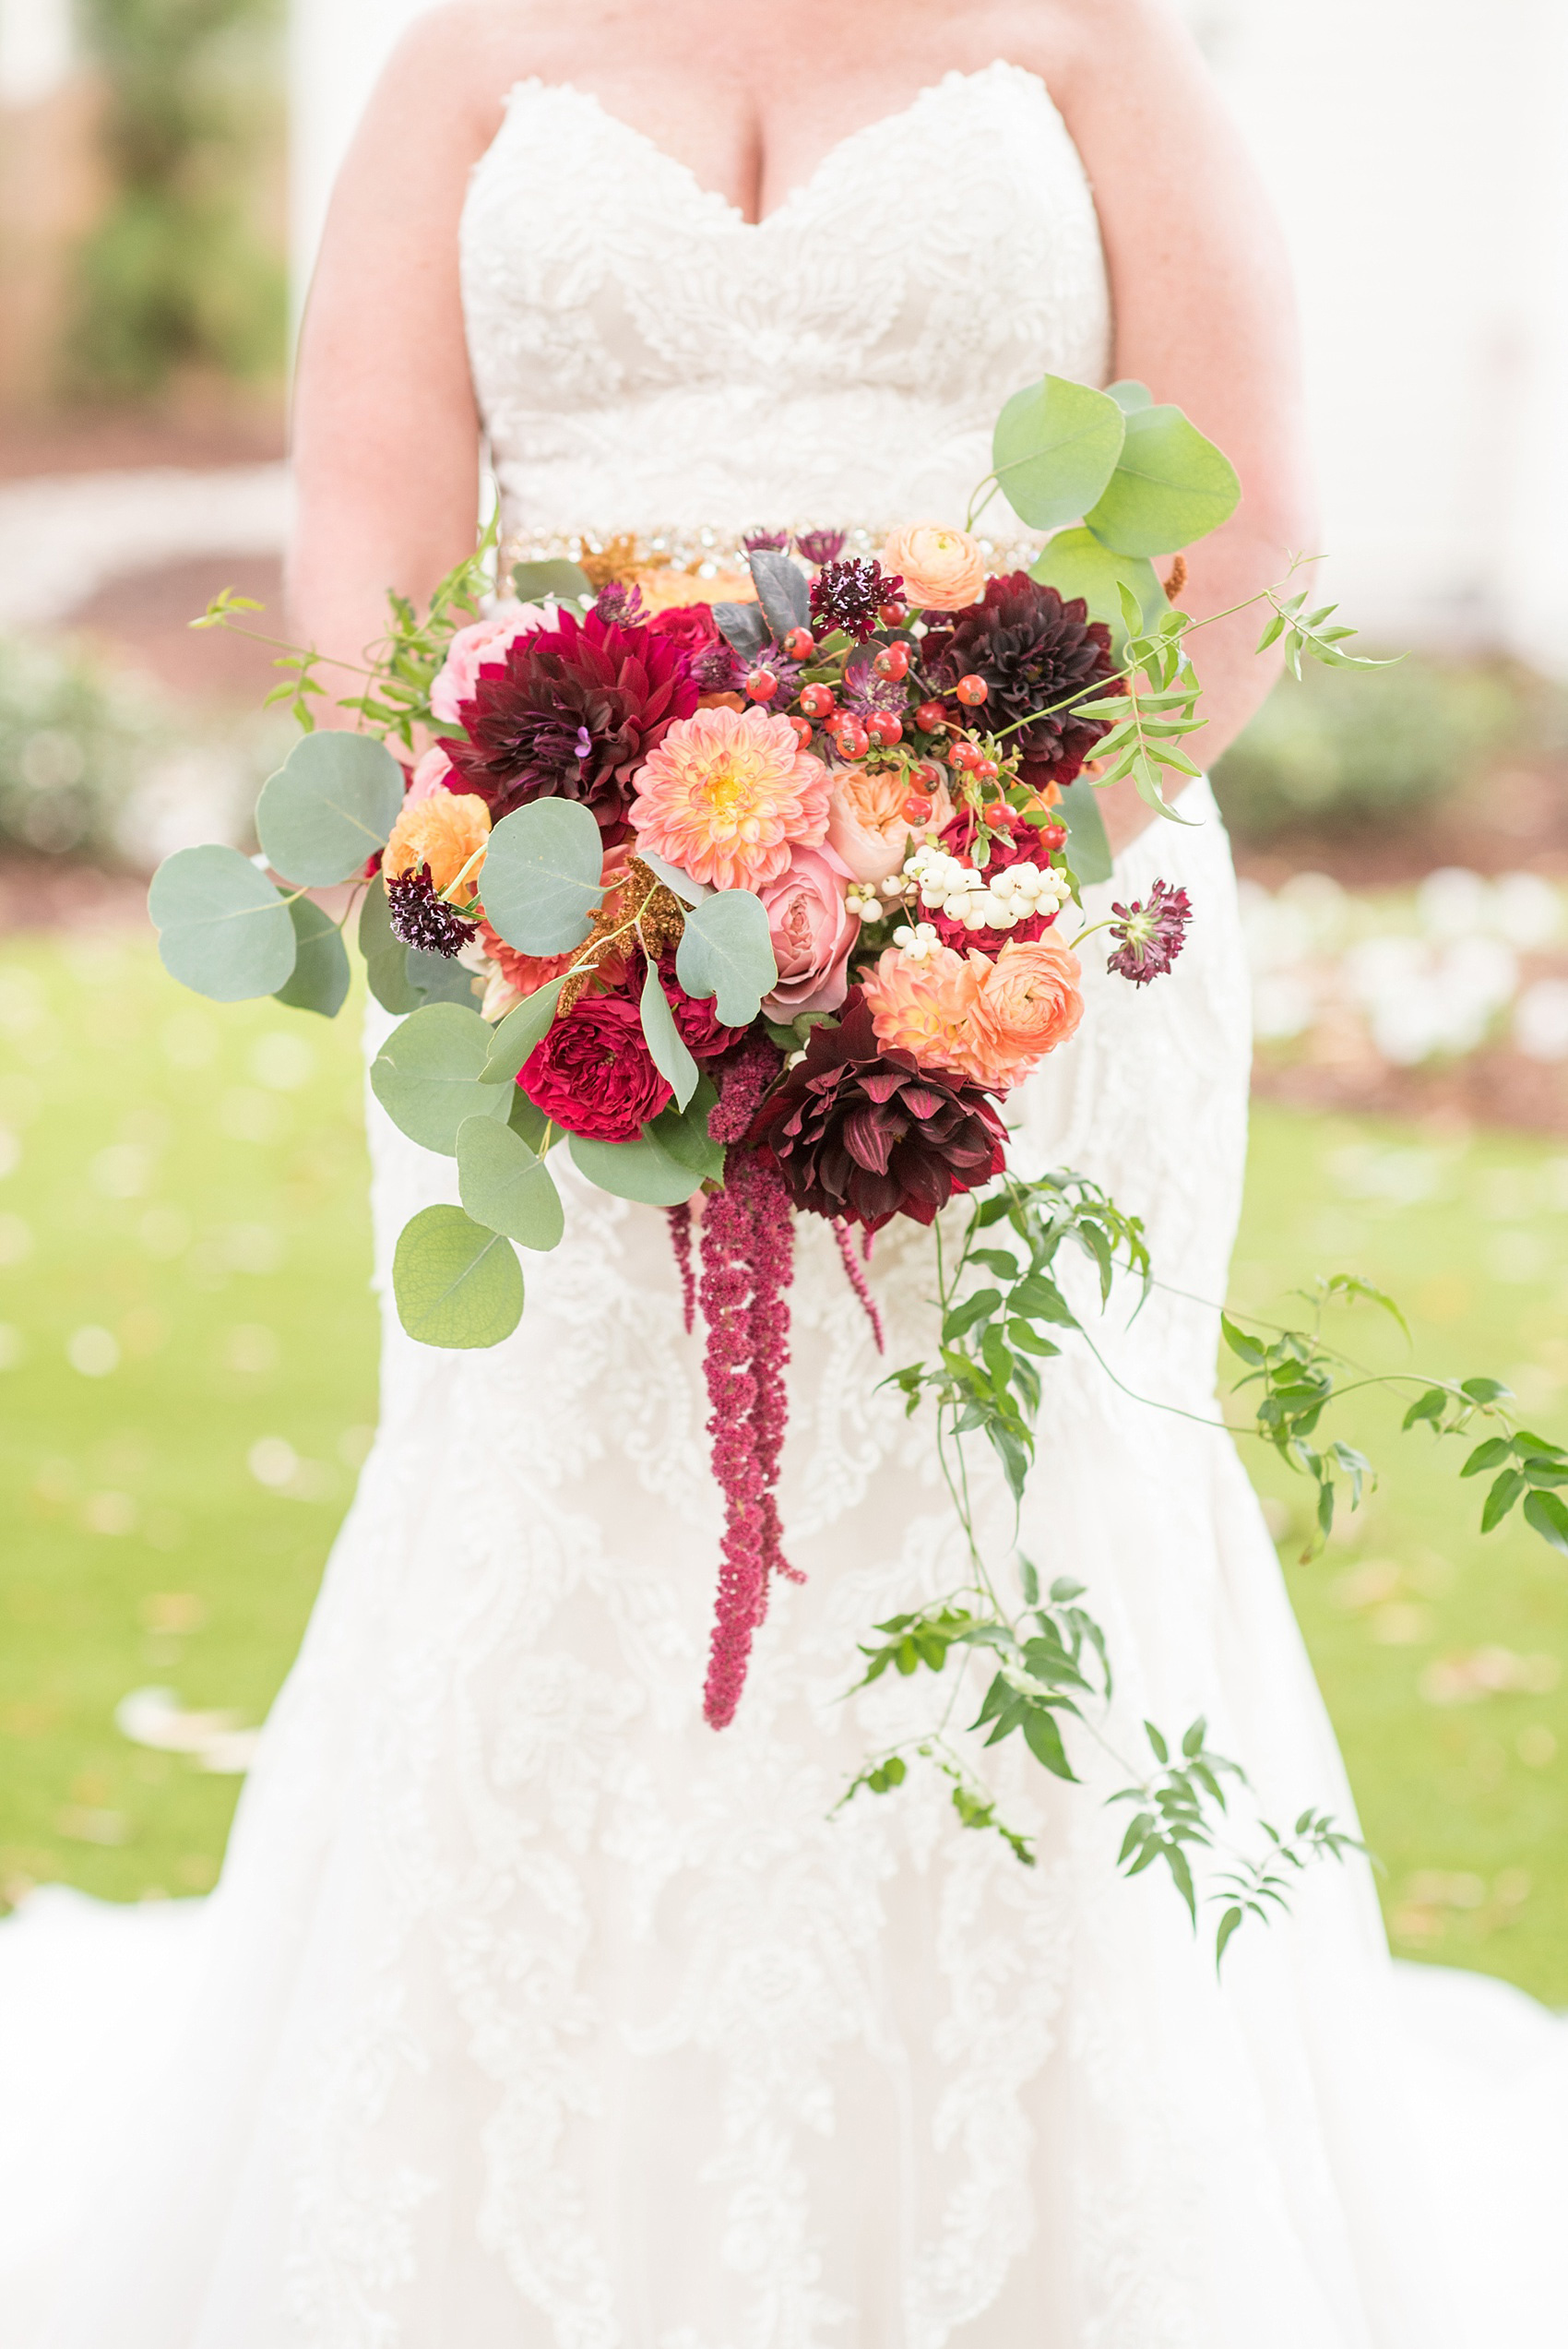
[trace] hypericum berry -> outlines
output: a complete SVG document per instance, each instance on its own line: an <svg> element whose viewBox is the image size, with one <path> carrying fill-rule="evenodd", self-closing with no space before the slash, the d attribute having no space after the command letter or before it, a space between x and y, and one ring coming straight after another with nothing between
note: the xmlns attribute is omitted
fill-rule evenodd
<svg viewBox="0 0 1568 2349"><path fill-rule="evenodd" d="M933 759L924 758L914 763L909 771L909 781L912 789L919 793L932 794L944 787L946 779L941 765Z"/></svg>
<svg viewBox="0 0 1568 2349"><path fill-rule="evenodd" d="M933 802L930 796L921 792L911 790L902 804L901 814L912 824L922 824L929 820L932 813Z"/></svg>
<svg viewBox="0 0 1568 2349"><path fill-rule="evenodd" d="M777 673L765 667L759 667L750 672L746 679L746 690L749 699L759 702L765 702L773 698L778 691L779 680Z"/></svg>
<svg viewBox="0 0 1568 2349"><path fill-rule="evenodd" d="M871 737L866 725L846 712L837 720L830 730L830 737L834 747L841 757L849 760L864 758L870 747Z"/></svg>
<svg viewBox="0 0 1568 2349"><path fill-rule="evenodd" d="M967 706L977 707L984 703L989 697L989 686L982 677L971 673L960 678L955 688L956 698Z"/></svg>
<svg viewBox="0 0 1568 2349"><path fill-rule="evenodd" d="M927 700L919 705L914 714L916 726L921 731L929 733L940 730L946 723L946 711L943 703L935 700Z"/></svg>
<svg viewBox="0 0 1568 2349"><path fill-rule="evenodd" d="M790 714L789 721L795 733L799 747L802 750L809 750L814 737L814 728L809 719Z"/></svg>
<svg viewBox="0 0 1568 2349"><path fill-rule="evenodd" d="M884 626L892 628L903 626L908 619L909 608L904 602L895 600L882 603L878 611L878 616Z"/></svg>
<svg viewBox="0 0 1568 2349"><path fill-rule="evenodd" d="M875 711L865 721L872 738L884 747L891 747L901 740L903 732L902 721L896 712Z"/></svg>
<svg viewBox="0 0 1568 2349"><path fill-rule="evenodd" d="M810 630L802 626L789 631L783 640L783 650L791 660L804 662L810 659L815 649L814 639Z"/></svg>
<svg viewBox="0 0 1568 2349"><path fill-rule="evenodd" d="M949 755L952 765L963 770L972 770L979 766L983 757L979 745L968 737L960 737L952 744Z"/></svg>
<svg viewBox="0 0 1568 2349"><path fill-rule="evenodd" d="M873 658L873 666L877 675L886 680L899 683L907 676L910 664L909 648L906 643L897 642L881 649Z"/></svg>
<svg viewBox="0 0 1568 2349"><path fill-rule="evenodd" d="M823 684L811 684L802 688L800 697L800 704L802 713L809 718L817 721L826 720L833 715L837 707L836 699L831 688Z"/></svg>
<svg viewBox="0 0 1568 2349"><path fill-rule="evenodd" d="M1039 828L1039 835L1041 845L1050 853L1053 853L1064 847L1068 837L1066 827L1060 822L1053 820Z"/></svg>
<svg viewBox="0 0 1568 2349"><path fill-rule="evenodd" d="M998 777L1000 770L997 761L983 756L974 762L971 770L977 781L983 782L994 781Z"/></svg>

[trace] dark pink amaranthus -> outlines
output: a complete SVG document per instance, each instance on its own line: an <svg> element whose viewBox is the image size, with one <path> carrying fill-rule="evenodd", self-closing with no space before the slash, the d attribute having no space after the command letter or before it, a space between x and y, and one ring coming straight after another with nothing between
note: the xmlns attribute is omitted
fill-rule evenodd
<svg viewBox="0 0 1568 2349"><path fill-rule="evenodd" d="M742 1147L764 1094L779 1069L779 1055L763 1038L749 1038L719 1074L719 1100L709 1118L710 1138L728 1146L725 1185L705 1199L701 1236L701 1304L707 1329L705 1369L711 1413L712 1462L727 1509L717 1605L705 1696L705 1716L716 1729L732 1722L743 1687L754 1634L766 1616L770 1574L800 1579L783 1557L776 1492L787 1415L784 1374L789 1356L789 1310L785 1294L792 1275L792 1212L784 1185L771 1160Z"/></svg>

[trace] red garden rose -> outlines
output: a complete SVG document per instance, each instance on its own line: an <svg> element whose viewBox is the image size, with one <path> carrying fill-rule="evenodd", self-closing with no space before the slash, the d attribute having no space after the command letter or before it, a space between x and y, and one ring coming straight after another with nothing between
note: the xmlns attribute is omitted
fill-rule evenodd
<svg viewBox="0 0 1568 2349"><path fill-rule="evenodd" d="M637 1006L623 994L583 997L564 1018L557 1020L522 1067L517 1082L530 1102L564 1131L610 1143L636 1139L645 1123L658 1115L672 1098L672 1089L657 1069L647 1049Z"/></svg>
<svg viewBox="0 0 1568 2349"><path fill-rule="evenodd" d="M688 653L695 655L720 642L719 631L710 605L698 602L686 605L673 606L653 615L647 623L650 632L666 638Z"/></svg>

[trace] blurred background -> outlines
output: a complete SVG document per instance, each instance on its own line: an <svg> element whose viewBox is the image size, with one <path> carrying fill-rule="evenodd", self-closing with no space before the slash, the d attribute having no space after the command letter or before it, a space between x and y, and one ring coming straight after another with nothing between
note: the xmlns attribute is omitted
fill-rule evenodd
<svg viewBox="0 0 1568 2349"><path fill-rule="evenodd" d="M212 1883L255 1730L288 1665L369 1437L376 1389L356 1021L199 1004L161 977L142 910L146 870L174 845L243 835L246 810L290 730L261 711L268 651L185 625L224 584L276 605L290 507L283 433L286 351L335 166L371 78L413 0L0 0L0 1904L56 1878L121 1900L179 1896ZM1423 1365L1504 1377L1541 1433L1568 1429L1568 685L1556 572L1568 528L1568 14L1556 0L1494 0L1482 34L1460 0L1189 0L1194 26L1232 98L1285 218L1301 285L1332 591L1394 668L1284 685L1218 777L1242 876L1259 1037L1253 1155L1234 1299L1266 1313L1303 1273L1359 1272L1400 1296ZM1568 2006L1568 1565L1516 1526L1480 1537L1475 1490L1373 1413L1364 1433L1389 1463L1384 1485L1310 1565L1300 1484L1251 1458L1350 1766L1398 1952L1494 1971ZM1394 1365L1400 1341L1366 1328L1347 1341Z"/></svg>

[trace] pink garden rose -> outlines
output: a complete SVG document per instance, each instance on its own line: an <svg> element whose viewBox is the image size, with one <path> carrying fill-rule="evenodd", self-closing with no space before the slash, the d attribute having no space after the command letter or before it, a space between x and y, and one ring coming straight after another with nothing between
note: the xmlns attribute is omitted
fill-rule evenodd
<svg viewBox="0 0 1568 2349"><path fill-rule="evenodd" d="M511 644L526 631L552 625L552 616L543 607L509 601L499 603L489 616L457 632L451 640L445 662L431 687L431 707L434 716L449 724L459 723L459 706L472 699L480 670L488 664L500 664Z"/></svg>
<svg viewBox="0 0 1568 2349"><path fill-rule="evenodd" d="M826 842L841 860L850 877L863 884L877 884L900 871L909 852L911 836L943 829L953 820L955 811L945 785L939 785L934 794L921 793L930 801L930 812L917 823L904 812L913 788L907 769L900 767L871 768L849 766L832 769L832 793L829 804Z"/></svg>
<svg viewBox="0 0 1568 2349"><path fill-rule="evenodd" d="M764 1001L763 1009L769 1016L787 1022L802 1012L837 1010L848 996L847 960L860 931L860 917L849 912L845 902L845 884L851 876L842 860L829 847L810 848L794 846L785 874L756 891L769 919L770 937L779 973L778 985Z"/></svg>
<svg viewBox="0 0 1568 2349"><path fill-rule="evenodd" d="M413 766L408 780L405 805L426 799L441 790L460 791L461 785L444 745L437 744L425 751Z"/></svg>

